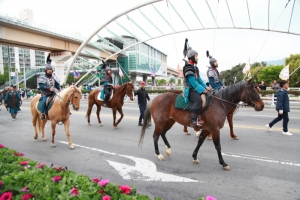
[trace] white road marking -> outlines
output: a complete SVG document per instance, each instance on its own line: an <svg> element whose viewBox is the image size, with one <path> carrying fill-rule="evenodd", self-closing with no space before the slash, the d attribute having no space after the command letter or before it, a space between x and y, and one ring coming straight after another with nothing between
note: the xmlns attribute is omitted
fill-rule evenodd
<svg viewBox="0 0 300 200"><path fill-rule="evenodd" d="M108 154L127 158L134 161L136 166L132 166L125 164L109 160L106 160L109 164L117 170L122 178L125 180L130 180L151 181L172 182L198 182L203 183L203 182L187 178L164 173L160 172L157 172L157 169L155 163L146 159L130 156L118 154L99 149L80 145L76 144L74 144L75 146L95 151L97 151ZM62 141L57 141L64 144L68 144L68 142Z"/></svg>
<svg viewBox="0 0 300 200"><path fill-rule="evenodd" d="M225 156L239 158L254 160L259 161L272 163L286 165L300 167L300 163L298 163L295 161L281 160L283 161L272 159L273 158L264 157L254 156L252 155L238 154L222 153L223 156Z"/></svg>
<svg viewBox="0 0 300 200"><path fill-rule="evenodd" d="M276 118L276 115L253 115L251 116L265 117ZM300 119L300 117L288 117L291 118Z"/></svg>

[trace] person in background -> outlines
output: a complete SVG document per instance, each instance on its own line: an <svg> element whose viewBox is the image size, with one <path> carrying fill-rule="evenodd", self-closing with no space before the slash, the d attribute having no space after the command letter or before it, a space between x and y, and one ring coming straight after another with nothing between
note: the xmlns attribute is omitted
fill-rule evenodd
<svg viewBox="0 0 300 200"><path fill-rule="evenodd" d="M260 83L259 86L260 90L266 90L266 85L264 81L261 81L261 85Z"/></svg>
<svg viewBox="0 0 300 200"><path fill-rule="evenodd" d="M101 81L103 82L104 89L103 89L105 97L104 98L104 102L103 107L107 107L107 104L110 98L112 89L114 88L114 85L113 80L111 74L111 68L104 63L104 61L102 61L103 63L101 67L101 68L105 70L105 72L106 72L104 76L103 76Z"/></svg>
<svg viewBox="0 0 300 200"><path fill-rule="evenodd" d="M209 50L208 52L207 50L206 55L209 59L209 62L211 66L209 68L208 66L207 75L209 81L209 85L211 85L214 90L219 91L220 89L225 87L220 79L220 75L218 69L218 64L217 60L210 55L209 54Z"/></svg>
<svg viewBox="0 0 300 200"><path fill-rule="evenodd" d="M140 115L139 119L138 126L142 126L143 125L142 122L144 116L144 112L146 108L147 104L147 100L150 101L150 99L148 93L145 88L145 83L146 82L142 81L140 83L141 88L135 92L134 93L135 96L138 96L138 103L140 111Z"/></svg>
<svg viewBox="0 0 300 200"><path fill-rule="evenodd" d="M271 87L273 90L277 90L281 88L280 87L276 80L274 80Z"/></svg>
<svg viewBox="0 0 300 200"><path fill-rule="evenodd" d="M16 86L11 85L10 90L10 91L6 93L5 98L6 106L11 114L13 122L15 120L17 115L18 111L20 111L21 99L20 93L16 90Z"/></svg>
<svg viewBox="0 0 300 200"><path fill-rule="evenodd" d="M270 131L274 124L275 124L283 119L283 130L282 134L285 135L289 136L293 135L292 133L288 132L288 123L289 121L288 112L290 112L289 99L287 92L287 90L289 86L287 81L283 80L281 82L280 80L280 85L281 89L278 89L277 92L277 98L276 109L278 113L278 116L273 121L266 125L266 128Z"/></svg>

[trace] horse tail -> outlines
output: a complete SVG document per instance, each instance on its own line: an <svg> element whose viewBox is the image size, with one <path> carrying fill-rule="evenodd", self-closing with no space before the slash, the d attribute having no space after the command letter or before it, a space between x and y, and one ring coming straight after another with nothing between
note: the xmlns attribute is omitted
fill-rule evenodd
<svg viewBox="0 0 300 200"><path fill-rule="evenodd" d="M144 137L146 129L151 122L151 111L150 113L151 102L148 103L150 104L148 104L144 114L143 125L141 131L140 139L139 142L139 146L141 146L143 142Z"/></svg>

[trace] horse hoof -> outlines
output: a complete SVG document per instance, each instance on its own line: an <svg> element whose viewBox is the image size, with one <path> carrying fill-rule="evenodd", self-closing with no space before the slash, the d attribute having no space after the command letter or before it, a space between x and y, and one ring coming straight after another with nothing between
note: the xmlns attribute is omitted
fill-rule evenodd
<svg viewBox="0 0 300 200"><path fill-rule="evenodd" d="M69 145L71 150L74 150L75 148L76 147L72 144L73 145Z"/></svg>
<svg viewBox="0 0 300 200"><path fill-rule="evenodd" d="M193 164L199 164L200 162L198 159L197 160L193 160Z"/></svg>
<svg viewBox="0 0 300 200"><path fill-rule="evenodd" d="M234 136L236 137L232 137L232 139L237 140L239 140L238 136Z"/></svg>
<svg viewBox="0 0 300 200"><path fill-rule="evenodd" d="M116 126L114 126L114 129L118 129L118 127Z"/></svg>
<svg viewBox="0 0 300 200"><path fill-rule="evenodd" d="M165 158L160 154L161 155L157 155L158 159L161 161L165 161Z"/></svg>
<svg viewBox="0 0 300 200"><path fill-rule="evenodd" d="M91 126L90 122L89 124L88 122L88 126Z"/></svg>
<svg viewBox="0 0 300 200"><path fill-rule="evenodd" d="M223 169L228 171L229 169L230 171L230 167L228 166L223 166Z"/></svg>
<svg viewBox="0 0 300 200"><path fill-rule="evenodd" d="M207 140L212 140L212 137L211 136L207 136Z"/></svg>
<svg viewBox="0 0 300 200"><path fill-rule="evenodd" d="M47 140L45 137L41 139L44 141L48 141Z"/></svg>
<svg viewBox="0 0 300 200"><path fill-rule="evenodd" d="M195 134L198 138L200 135L200 131L196 131Z"/></svg>
<svg viewBox="0 0 300 200"><path fill-rule="evenodd" d="M103 124L102 123L98 124L101 126L99 127L103 127Z"/></svg>
<svg viewBox="0 0 300 200"><path fill-rule="evenodd" d="M171 155L171 149L166 146L165 149L166 147L166 155L169 156Z"/></svg>
<svg viewBox="0 0 300 200"><path fill-rule="evenodd" d="M188 132L185 132L186 135L191 135L190 132L186 131Z"/></svg>
<svg viewBox="0 0 300 200"><path fill-rule="evenodd" d="M38 136L34 136L34 139L37 140L38 138Z"/></svg>
<svg viewBox="0 0 300 200"><path fill-rule="evenodd" d="M51 147L55 148L56 147L55 143L51 143Z"/></svg>

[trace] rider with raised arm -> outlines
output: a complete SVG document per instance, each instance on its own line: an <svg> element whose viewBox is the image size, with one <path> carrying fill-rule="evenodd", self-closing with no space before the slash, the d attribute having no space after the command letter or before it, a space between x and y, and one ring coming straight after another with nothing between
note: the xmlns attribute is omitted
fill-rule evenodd
<svg viewBox="0 0 300 200"><path fill-rule="evenodd" d="M202 104L202 100L200 96L200 95L204 93L208 93L208 90L210 90L203 81L200 76L198 67L196 65L198 61L198 53L190 47L189 48L187 43L188 41L186 38L184 49L184 57L188 57L188 63L186 60L183 69L185 84L185 88L184 93L186 102L190 101L191 125L190 123L190 125L192 128L198 125L200 125L204 123L205 122L201 120L200 112L201 114Z"/></svg>
<svg viewBox="0 0 300 200"><path fill-rule="evenodd" d="M207 75L208 79L210 84L214 90L218 91L222 88L224 87L222 81L221 82L219 72L217 68L218 68L218 63L216 59L209 55L209 51L206 52L207 57L209 57L209 62L211 66L209 68L208 66Z"/></svg>
<svg viewBox="0 0 300 200"><path fill-rule="evenodd" d="M47 64L45 68L45 74L40 76L39 76L37 81L39 86L39 89L43 92L41 93L43 102L41 109L41 119L44 120L46 119L45 111L46 105L46 101L47 97L52 96L56 88L59 91L61 88L59 81L55 74L53 74L53 69L51 64L50 53L49 54L47 58Z"/></svg>
<svg viewBox="0 0 300 200"><path fill-rule="evenodd" d="M111 69L107 66L103 60L102 61L103 63L101 68L104 69L105 69L106 73L105 74L102 78L102 80L101 80L104 86L104 91L105 95L103 107L107 107L107 102L109 101L111 94L111 90L112 90L114 86L113 84L113 80L111 74Z"/></svg>

